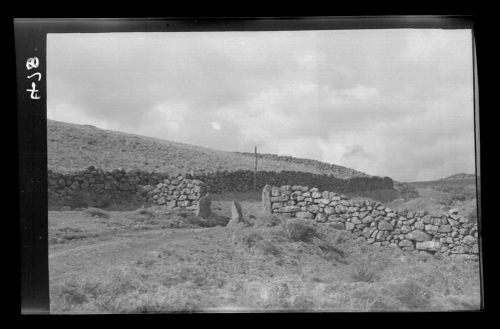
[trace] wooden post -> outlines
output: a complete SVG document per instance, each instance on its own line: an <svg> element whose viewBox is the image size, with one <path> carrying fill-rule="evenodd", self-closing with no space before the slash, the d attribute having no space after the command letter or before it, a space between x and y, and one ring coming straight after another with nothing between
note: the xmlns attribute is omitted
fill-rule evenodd
<svg viewBox="0 0 500 329"><path fill-rule="evenodd" d="M257 145L255 145L255 150L254 148L255 156L254 172L254 176L253 185L254 191L257 191L256 183L257 177Z"/></svg>

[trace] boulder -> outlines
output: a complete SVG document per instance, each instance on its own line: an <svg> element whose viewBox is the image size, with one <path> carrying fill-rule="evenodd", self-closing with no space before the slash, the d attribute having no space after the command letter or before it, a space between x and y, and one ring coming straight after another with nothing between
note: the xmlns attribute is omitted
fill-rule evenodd
<svg viewBox="0 0 500 329"><path fill-rule="evenodd" d="M468 236L465 236L462 240L463 243L469 245L476 244L477 242L476 238L470 235L466 235Z"/></svg>
<svg viewBox="0 0 500 329"><path fill-rule="evenodd" d="M427 241L423 242L417 242L416 245L416 249L420 250L435 251L439 251L441 247L441 243L436 241Z"/></svg>
<svg viewBox="0 0 500 329"><path fill-rule="evenodd" d="M378 224L378 229L382 231L389 231L393 230L393 226L388 222L384 221L380 221Z"/></svg>
<svg viewBox="0 0 500 329"><path fill-rule="evenodd" d="M314 216L312 213L308 212L300 211L302 212L297 212L296 215L297 218L307 219L311 219L315 217Z"/></svg>
<svg viewBox="0 0 500 329"><path fill-rule="evenodd" d="M405 240L400 241L398 245L400 246L398 247L413 247L413 243L409 240L403 239Z"/></svg>
<svg viewBox="0 0 500 329"><path fill-rule="evenodd" d="M427 241L431 240L430 239L429 234L428 236L425 232L418 230L416 230L406 234L406 239L420 242Z"/></svg>
<svg viewBox="0 0 500 329"><path fill-rule="evenodd" d="M369 215L367 216L362 219L362 223L367 224L371 223L372 221L373 223L374 218L371 216Z"/></svg>

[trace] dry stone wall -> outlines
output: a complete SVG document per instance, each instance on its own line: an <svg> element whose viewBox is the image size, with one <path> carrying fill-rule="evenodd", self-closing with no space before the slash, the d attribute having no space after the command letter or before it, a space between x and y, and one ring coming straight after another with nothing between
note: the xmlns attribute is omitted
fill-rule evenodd
<svg viewBox="0 0 500 329"><path fill-rule="evenodd" d="M169 176L156 173L152 173L141 171L126 171L122 169L118 169L111 171L105 171L91 166L83 171L71 173L60 173L48 170L48 194L49 200L70 200L83 194L91 194L98 197L117 197L130 196L139 200L145 200L148 186L155 185Z"/></svg>
<svg viewBox="0 0 500 329"><path fill-rule="evenodd" d="M165 206L172 209L176 209L178 208L195 210L201 197L202 197L207 193L207 189L205 183L199 180L193 180L185 178L182 176L177 176L177 177L166 179L155 187L147 192L147 200L152 203Z"/></svg>
<svg viewBox="0 0 500 329"><path fill-rule="evenodd" d="M312 186L316 186L321 189L335 191L342 193L382 189L393 189L393 180L388 177L366 176L368 177L353 177L346 179L342 179L329 175L322 175L304 172L288 171L273 172L271 171L257 171L257 187L260 191L266 184L270 185L279 186L292 184ZM254 172L251 170L239 170L235 171L223 171L212 173L192 175L186 175L188 177L204 181L208 185L210 193L220 193L229 191L233 192L237 191L241 192L252 191L253 187Z"/></svg>
<svg viewBox="0 0 500 329"><path fill-rule="evenodd" d="M448 214L436 215L431 215L425 212L413 212L405 210L392 210L377 202L368 201L356 202L338 193L297 185L274 186L266 185L263 190L263 203L264 213L269 215L276 214L288 217L294 217L314 220L321 223L330 223L334 227L352 232L353 236L364 238L367 242L375 245L399 247L404 250L420 250L440 253L447 256L460 255L466 255L471 258L477 258L478 252L478 232L477 223L470 222L468 218L458 217L456 211L452 210Z"/></svg>
<svg viewBox="0 0 500 329"><path fill-rule="evenodd" d="M84 171L68 174L62 174L48 170L48 188L49 200L72 200L85 194L100 198L110 197L114 198L129 197L141 202L148 202L154 204L164 205L171 208L180 208L195 209L198 199L208 192L205 184L201 181L187 178L180 175L173 177L164 174L152 173L140 171L127 171L120 169L108 172L97 169L91 166Z"/></svg>
<svg viewBox="0 0 500 329"><path fill-rule="evenodd" d="M49 200L69 201L80 198L82 194L89 194L98 198L110 198L119 199L125 197L129 197L141 202L162 202L161 196L165 198L164 191L149 193L159 184L171 184L165 181L186 180L203 181L207 192L213 193L232 192L244 192L253 190L253 180L254 174L252 170L224 171L202 174L189 174L171 177L167 174L135 170L129 171L118 169L111 171L106 171L90 166L87 170L71 173L60 173L48 170L48 188ZM345 193L353 191L384 189L393 189L393 180L387 177L355 177L348 179L340 179L332 176L290 171L275 172L259 171L257 175L257 188L262 189L266 184L275 185L299 184L311 186L316 186L321 189ZM161 195L155 199L153 195ZM168 190L174 194L178 193Z"/></svg>

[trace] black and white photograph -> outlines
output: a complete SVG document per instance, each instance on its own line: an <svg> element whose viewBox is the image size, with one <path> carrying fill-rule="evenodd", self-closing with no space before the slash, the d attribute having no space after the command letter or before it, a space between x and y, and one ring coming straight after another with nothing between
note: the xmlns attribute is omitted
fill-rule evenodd
<svg viewBox="0 0 500 329"><path fill-rule="evenodd" d="M311 30L46 33L46 76L48 251L50 314L71 314L270 312L416 312L479 311L482 304L481 290L478 123L475 102L474 35L472 29L406 28L376 29L321 29ZM36 73L36 59L28 63L30 76ZM25 97L44 97L33 88Z"/></svg>

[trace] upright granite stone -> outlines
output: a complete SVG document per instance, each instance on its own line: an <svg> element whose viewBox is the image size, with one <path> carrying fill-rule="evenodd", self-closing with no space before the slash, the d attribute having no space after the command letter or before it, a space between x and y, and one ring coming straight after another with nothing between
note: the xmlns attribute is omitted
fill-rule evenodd
<svg viewBox="0 0 500 329"><path fill-rule="evenodd" d="M234 200L232 204L231 211L231 220L233 220L239 222L243 220L242 208L241 207L240 203L236 200Z"/></svg>
<svg viewBox="0 0 500 329"><path fill-rule="evenodd" d="M263 189L262 195L263 211L263 215L272 215L271 196L271 186L266 184Z"/></svg>
<svg viewBox="0 0 500 329"><path fill-rule="evenodd" d="M228 223L227 226L237 226L235 225L251 226L252 224L244 218L242 211L242 209L240 203L236 200L234 200L232 204L231 211L231 219Z"/></svg>
<svg viewBox="0 0 500 329"><path fill-rule="evenodd" d="M199 199L196 211L196 216L199 217L203 217L207 218L211 216L212 215L211 206L211 201L208 195L208 194L203 197Z"/></svg>

